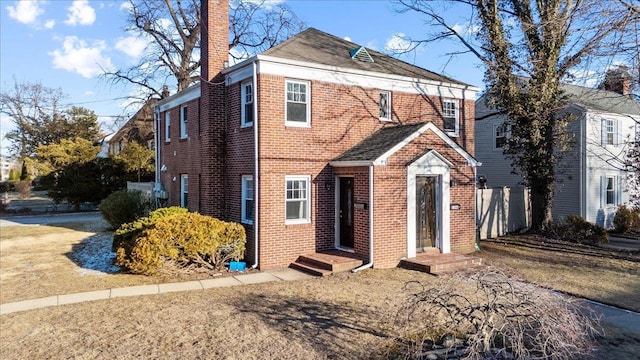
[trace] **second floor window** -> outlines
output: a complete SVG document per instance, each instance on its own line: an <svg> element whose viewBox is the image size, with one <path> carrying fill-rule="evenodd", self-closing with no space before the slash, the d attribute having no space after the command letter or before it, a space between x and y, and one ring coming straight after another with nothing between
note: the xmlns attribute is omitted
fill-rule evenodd
<svg viewBox="0 0 640 360"><path fill-rule="evenodd" d="M249 81L242 84L241 87L241 97L242 101L241 116L241 127L247 127L253 125L254 111L253 107L254 99L253 87L253 83Z"/></svg>
<svg viewBox="0 0 640 360"><path fill-rule="evenodd" d="M379 119L383 121L391 121L391 93L387 91L383 91L379 93Z"/></svg>
<svg viewBox="0 0 640 360"><path fill-rule="evenodd" d="M602 119L602 145L616 145L617 143L616 121L612 119Z"/></svg>
<svg viewBox="0 0 640 360"><path fill-rule="evenodd" d="M444 100L443 103L442 115L443 117L443 129L448 135L453 136L458 136L459 124L459 118L457 102L453 100Z"/></svg>
<svg viewBox="0 0 640 360"><path fill-rule="evenodd" d="M293 126L308 127L310 124L310 88L308 82L287 80L285 84L286 88L286 125Z"/></svg>
<svg viewBox="0 0 640 360"><path fill-rule="evenodd" d="M497 150L502 149L506 144L510 136L510 127L507 123L503 123L498 125L494 125L494 149Z"/></svg>
<svg viewBox="0 0 640 360"><path fill-rule="evenodd" d="M170 142L170 133L171 125L170 112L167 111L165 114L165 140L166 142Z"/></svg>
<svg viewBox="0 0 640 360"><path fill-rule="evenodd" d="M180 108L180 137L182 138L186 138L187 136L187 132L188 112L188 107L185 105Z"/></svg>

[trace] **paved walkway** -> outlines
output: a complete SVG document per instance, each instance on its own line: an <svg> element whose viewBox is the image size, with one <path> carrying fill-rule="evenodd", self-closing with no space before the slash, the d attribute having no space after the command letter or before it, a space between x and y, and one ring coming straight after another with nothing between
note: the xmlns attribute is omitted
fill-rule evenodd
<svg viewBox="0 0 640 360"><path fill-rule="evenodd" d="M48 307L84 302L111 299L111 298L158 294L235 286L280 281L289 281L309 279L314 277L292 269L285 268L260 272L215 278L202 280L182 282L135 286L93 291L78 293L52 296L9 303L0 304L0 315Z"/></svg>

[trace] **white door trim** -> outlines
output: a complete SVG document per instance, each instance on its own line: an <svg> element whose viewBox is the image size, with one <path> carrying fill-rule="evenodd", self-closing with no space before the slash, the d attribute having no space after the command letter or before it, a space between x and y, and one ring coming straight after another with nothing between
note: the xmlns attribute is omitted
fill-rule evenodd
<svg viewBox="0 0 640 360"><path fill-rule="evenodd" d="M407 258L416 258L416 176L433 176L437 177L436 192L437 219L436 244L443 254L451 252L450 235L450 168L453 165L433 149L411 164L407 168Z"/></svg>

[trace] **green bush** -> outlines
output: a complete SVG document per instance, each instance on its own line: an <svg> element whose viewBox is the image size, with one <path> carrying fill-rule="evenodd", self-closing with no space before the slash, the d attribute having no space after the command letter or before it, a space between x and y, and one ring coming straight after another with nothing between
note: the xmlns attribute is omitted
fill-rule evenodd
<svg viewBox="0 0 640 360"><path fill-rule="evenodd" d="M567 217L564 221L557 222L552 227L554 234L561 239L567 241L579 243L586 243L595 244L608 242L608 235L606 231L603 227L591 223L579 216L572 215Z"/></svg>
<svg viewBox="0 0 640 360"><path fill-rule="evenodd" d="M132 248L135 244L136 238L140 236L144 230L153 226L158 219L168 216L178 214L183 214L189 211L185 208L174 206L172 207L160 208L150 212L148 216L140 218L134 221L123 224L115 231L112 246L112 251L116 252L119 247L124 247L128 249Z"/></svg>
<svg viewBox="0 0 640 360"><path fill-rule="evenodd" d="M624 234L633 231L640 231L640 209L633 209L629 208L624 205L621 205L616 212L613 220L615 232Z"/></svg>
<svg viewBox="0 0 640 360"><path fill-rule="evenodd" d="M99 209L105 220L110 224L113 229L117 229L123 224L131 222L147 214L152 204L150 198L143 192L136 190L121 190L113 193L100 202Z"/></svg>
<svg viewBox="0 0 640 360"><path fill-rule="evenodd" d="M187 268L194 265L212 269L221 270L227 260L239 260L244 256L246 238L244 227L236 223L226 222L196 213L182 213L159 218L152 226L145 229L135 240L133 246L120 246L116 252L116 264L138 274L153 275L157 273L165 262L171 262L181 268Z"/></svg>

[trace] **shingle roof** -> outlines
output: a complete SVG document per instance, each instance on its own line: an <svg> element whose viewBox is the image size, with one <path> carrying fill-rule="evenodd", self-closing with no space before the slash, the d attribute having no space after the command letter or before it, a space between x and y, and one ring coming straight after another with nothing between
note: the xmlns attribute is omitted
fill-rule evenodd
<svg viewBox="0 0 640 360"><path fill-rule="evenodd" d="M619 114L640 115L640 104L626 96L615 92L565 84L561 87L569 97L570 102L581 106L587 109L602 111Z"/></svg>
<svg viewBox="0 0 640 360"><path fill-rule="evenodd" d="M373 161L377 159L393 147L401 142L426 124L424 123L419 123L415 124L393 126L381 128L377 131L337 157L332 161Z"/></svg>
<svg viewBox="0 0 640 360"><path fill-rule="evenodd" d="M403 76L461 85L468 85L464 83L405 62L375 51L371 49L365 49L374 61L372 62L361 61L352 59L350 52L361 46L313 28L309 28L276 46L264 52L263 55L324 65Z"/></svg>

